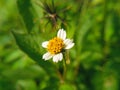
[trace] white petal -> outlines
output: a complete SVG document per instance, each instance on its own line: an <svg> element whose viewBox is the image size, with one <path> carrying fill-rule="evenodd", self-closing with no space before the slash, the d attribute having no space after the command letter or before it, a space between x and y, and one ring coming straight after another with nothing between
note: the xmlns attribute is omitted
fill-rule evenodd
<svg viewBox="0 0 120 90"><path fill-rule="evenodd" d="M64 40L66 39L66 31L62 30L64 29L59 29L58 34L57 32L57 37L58 37Z"/></svg>
<svg viewBox="0 0 120 90"><path fill-rule="evenodd" d="M42 58L46 60L48 60L52 58L54 56L48 52L44 54Z"/></svg>
<svg viewBox="0 0 120 90"><path fill-rule="evenodd" d="M57 55L53 56L53 62L56 62L57 64L57 62L62 60L63 58L63 54L62 53L58 53L60 54L55 54Z"/></svg>
<svg viewBox="0 0 120 90"><path fill-rule="evenodd" d="M65 48L65 49L69 49L73 47L74 45L74 43L72 43L68 44Z"/></svg>
<svg viewBox="0 0 120 90"><path fill-rule="evenodd" d="M67 39L65 39L64 42L65 45L67 46L73 42L73 40Z"/></svg>
<svg viewBox="0 0 120 90"><path fill-rule="evenodd" d="M59 61L62 61L63 57L63 54L61 53L59 53Z"/></svg>
<svg viewBox="0 0 120 90"><path fill-rule="evenodd" d="M47 48L48 43L50 42L46 41L42 43L42 47Z"/></svg>

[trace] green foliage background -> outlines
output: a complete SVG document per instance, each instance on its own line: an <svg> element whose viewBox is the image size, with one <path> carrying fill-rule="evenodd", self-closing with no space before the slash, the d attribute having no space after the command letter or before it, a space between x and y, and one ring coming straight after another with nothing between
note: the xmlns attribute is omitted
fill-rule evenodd
<svg viewBox="0 0 120 90"><path fill-rule="evenodd" d="M0 0L0 90L120 90L120 29L120 0ZM70 63L67 67L67 71L64 77L62 77L63 71L63 66L62 62L57 63L53 63L52 60L46 61L42 60L42 55L46 52L41 46L42 42L50 39L55 36L59 28L63 28L66 30L68 38L73 38L75 45L69 52L69 55ZM59 16L54 18L50 16L54 14Z"/></svg>

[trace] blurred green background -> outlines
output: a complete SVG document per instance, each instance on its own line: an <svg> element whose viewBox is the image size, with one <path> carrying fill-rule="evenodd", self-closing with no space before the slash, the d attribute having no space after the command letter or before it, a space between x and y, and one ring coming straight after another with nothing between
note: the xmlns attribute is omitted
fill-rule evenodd
<svg viewBox="0 0 120 90"><path fill-rule="evenodd" d="M0 0L0 90L120 90L120 29L120 0ZM57 63L53 63L52 60L46 61L42 60L42 56L46 51L41 47L41 43L46 40L48 40L56 35L58 28L64 28L66 31L69 38L73 38L75 45L70 51L69 55L70 63L67 67L67 71L65 77L63 81L61 76L63 73L63 69L62 62ZM55 17L51 17L51 15L58 15Z"/></svg>

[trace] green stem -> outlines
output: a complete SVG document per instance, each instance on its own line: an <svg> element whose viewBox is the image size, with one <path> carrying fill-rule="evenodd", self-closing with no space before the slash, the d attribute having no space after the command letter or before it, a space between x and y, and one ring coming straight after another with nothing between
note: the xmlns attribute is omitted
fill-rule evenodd
<svg viewBox="0 0 120 90"><path fill-rule="evenodd" d="M63 78L65 82L67 69L67 64L71 63L70 62L69 57L69 53L67 52L70 52L66 50L64 54L63 67Z"/></svg>
<svg viewBox="0 0 120 90"><path fill-rule="evenodd" d="M64 59L63 62L63 71L64 69L63 74L63 79L65 80L67 68L66 67L66 59Z"/></svg>
<svg viewBox="0 0 120 90"><path fill-rule="evenodd" d="M101 41L102 47L103 61L102 66L104 66L104 65L107 61L107 50L108 46L107 48L107 43L105 39L106 32L105 29L106 25L107 11L107 0L104 1L103 11L104 17L103 15L103 20L102 25L103 23L101 30Z"/></svg>

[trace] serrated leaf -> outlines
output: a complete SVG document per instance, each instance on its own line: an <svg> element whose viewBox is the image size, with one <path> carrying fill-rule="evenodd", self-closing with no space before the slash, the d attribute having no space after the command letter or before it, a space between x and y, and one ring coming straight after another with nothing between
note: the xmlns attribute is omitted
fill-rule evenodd
<svg viewBox="0 0 120 90"><path fill-rule="evenodd" d="M46 70L46 71L49 75L53 75L52 71L53 72L55 72L55 68L52 63L42 60L42 56L40 52L40 48L38 44L37 43L35 36L30 35L26 34L22 34L14 32L13 33L13 34L15 38L16 42L20 49L24 52L36 62L45 70Z"/></svg>
<svg viewBox="0 0 120 90"><path fill-rule="evenodd" d="M32 29L34 25L33 20L33 16L31 10L32 6L30 0L17 0L17 4L19 12L19 13L22 17L25 25L27 29L28 33L31 32Z"/></svg>

